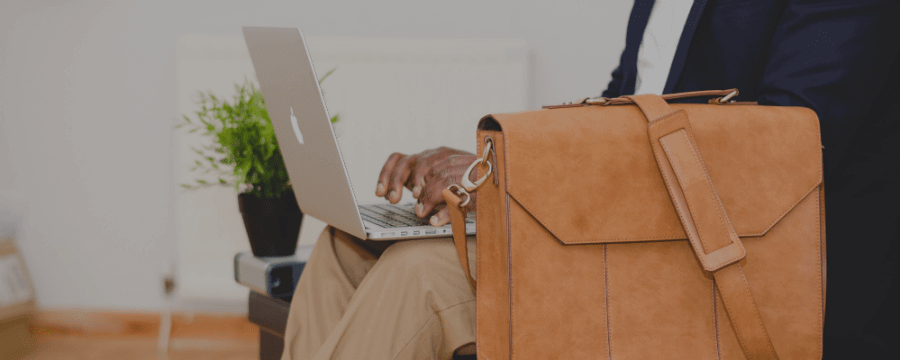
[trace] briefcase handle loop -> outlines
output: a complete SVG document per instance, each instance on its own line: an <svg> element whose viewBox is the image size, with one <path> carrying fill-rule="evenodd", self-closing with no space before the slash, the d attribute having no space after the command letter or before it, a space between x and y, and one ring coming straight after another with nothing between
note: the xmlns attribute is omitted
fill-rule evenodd
<svg viewBox="0 0 900 360"><path fill-rule="evenodd" d="M726 90L713 90L686 92L661 95L659 97L667 101L698 97L716 97L709 100L709 104L732 104L737 103L732 99L739 94L738 89L728 89ZM583 98L573 102L569 102L558 105L546 105L542 107L545 109L551 109L571 107L592 106L598 105L602 106L634 104L633 100L629 97L623 96L613 98L600 97L594 98Z"/></svg>

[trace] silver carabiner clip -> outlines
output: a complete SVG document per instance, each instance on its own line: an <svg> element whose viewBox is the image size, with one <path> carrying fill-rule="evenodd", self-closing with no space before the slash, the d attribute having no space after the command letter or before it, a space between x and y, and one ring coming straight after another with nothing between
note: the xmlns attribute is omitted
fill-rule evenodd
<svg viewBox="0 0 900 360"><path fill-rule="evenodd" d="M475 160L467 169L464 173L460 182L461 185L452 184L448 189L456 187L458 191L456 191L459 195L466 194L467 198L464 204L468 204L469 200L469 196L468 192L474 191L483 184L486 180L493 172L493 167L492 163L487 161L489 154L493 155L493 141L489 137L485 139L485 144L481 158ZM485 174L473 183L469 178L473 169L480 164L487 164L488 168Z"/></svg>
<svg viewBox="0 0 900 360"><path fill-rule="evenodd" d="M463 175L461 182L462 187L467 191L473 191L482 185L491 174L493 170L491 162L486 162L482 159L476 159L467 169ZM470 181L469 177L472 171L477 165L482 163L486 163L488 167L487 173L480 178L474 182Z"/></svg>
<svg viewBox="0 0 900 360"><path fill-rule="evenodd" d="M462 187L468 191L473 191L482 185L493 172L493 167L492 162L488 162L488 155L494 156L493 141L490 137L485 137L485 145L483 149L482 157L471 164L465 172L461 180ZM487 164L488 168L485 174L481 178L474 182L470 181L469 177L472 171L478 164Z"/></svg>

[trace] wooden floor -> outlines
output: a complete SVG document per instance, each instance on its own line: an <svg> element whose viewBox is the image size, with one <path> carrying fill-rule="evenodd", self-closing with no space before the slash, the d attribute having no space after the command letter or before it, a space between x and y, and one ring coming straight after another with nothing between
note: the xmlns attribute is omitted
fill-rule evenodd
<svg viewBox="0 0 900 360"><path fill-rule="evenodd" d="M259 358L258 328L247 320L246 315L192 315L177 314L172 317L172 328L168 352L164 354L157 353L157 346L160 318L158 314L146 313L124 313L69 311L54 311L37 313L32 323L33 351L22 359L29 360L85 360L102 359L155 360L159 359L178 360L204 360L208 359L225 360L254 360Z"/></svg>
<svg viewBox="0 0 900 360"><path fill-rule="evenodd" d="M159 359L178 360L245 360L258 359L258 341L236 340L227 341L217 340L185 340L173 339L168 354L158 354L156 348L156 339L140 338L118 338L65 335L41 335L36 338L36 350L23 359L32 360L83 360L104 359L155 360Z"/></svg>

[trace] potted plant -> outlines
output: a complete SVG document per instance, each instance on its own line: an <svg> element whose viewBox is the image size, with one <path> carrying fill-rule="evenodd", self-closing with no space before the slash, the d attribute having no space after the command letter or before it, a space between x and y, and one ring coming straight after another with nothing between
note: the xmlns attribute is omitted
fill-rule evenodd
<svg viewBox="0 0 900 360"><path fill-rule="evenodd" d="M199 132L212 139L213 144L193 149L201 158L197 160L191 170L205 174L214 173L218 174L216 182L197 178L193 184L181 184L185 189L195 189L210 186L234 186L238 194L239 207L254 256L291 256L295 251L303 215L297 204L261 91L253 82L246 81L235 85L236 93L232 101L223 100L209 92L200 94L198 104L201 109L195 112L196 121L185 115L177 128L186 128L188 133ZM333 69L320 79L320 83L335 70ZM339 121L339 114L331 118L332 123Z"/></svg>

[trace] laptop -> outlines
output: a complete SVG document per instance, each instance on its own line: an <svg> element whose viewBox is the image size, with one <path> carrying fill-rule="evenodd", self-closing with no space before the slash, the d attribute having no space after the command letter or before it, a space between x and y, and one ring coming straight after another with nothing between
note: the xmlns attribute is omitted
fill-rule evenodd
<svg viewBox="0 0 900 360"><path fill-rule="evenodd" d="M300 208L303 212L357 237L372 240L390 240L449 236L453 233L449 224L441 227L430 226L427 220L415 216L413 202L393 205L387 202L361 205L356 200L329 117L303 35L297 28L244 27L243 32L281 152ZM475 220L467 220L466 228L467 234L475 234Z"/></svg>

